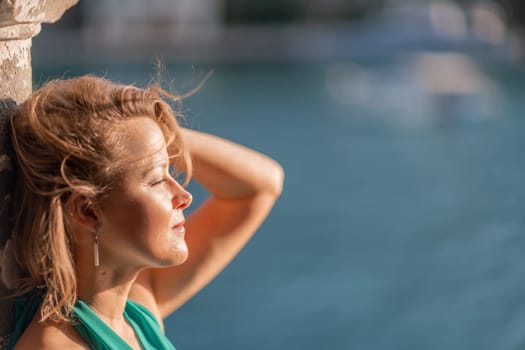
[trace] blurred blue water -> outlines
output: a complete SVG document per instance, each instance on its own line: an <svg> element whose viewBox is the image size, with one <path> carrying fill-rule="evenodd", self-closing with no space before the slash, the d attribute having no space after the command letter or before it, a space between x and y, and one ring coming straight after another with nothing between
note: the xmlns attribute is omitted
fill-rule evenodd
<svg viewBox="0 0 525 350"><path fill-rule="evenodd" d="M487 72L498 93L477 96L474 105L464 101L442 109L440 100L427 99L398 78L396 66L388 62L370 68L379 82L371 86L364 102L347 104L330 96L325 65L218 66L204 88L184 102L189 126L223 136L265 152L283 163L287 177L284 191L276 207L252 241L220 276L167 320L167 333L179 349L478 349L522 349L525 345L525 214L525 161L525 119L522 115L525 80L520 69L488 66ZM153 75L149 65L120 65L107 68L63 65L59 67L35 67L36 81L51 77L95 72L123 82L143 85ZM166 77L175 76L177 89L188 90L202 78L210 67L168 66ZM497 95L496 110L487 118L475 106ZM382 108L391 102L382 87L391 85L403 93L395 95L396 108ZM192 184L197 203L202 200L203 190ZM440 112L451 114L443 124ZM439 111L430 117L424 113L430 109ZM399 113L415 113L408 119Z"/></svg>

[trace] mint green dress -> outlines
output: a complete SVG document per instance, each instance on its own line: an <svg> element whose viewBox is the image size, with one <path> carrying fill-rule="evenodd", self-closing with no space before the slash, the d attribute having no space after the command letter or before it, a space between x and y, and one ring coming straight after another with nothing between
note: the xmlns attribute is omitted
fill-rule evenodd
<svg viewBox="0 0 525 350"><path fill-rule="evenodd" d="M74 327L92 349L99 350L126 350L132 348L96 315L83 301L79 300L74 307L74 313L78 321ZM175 348L162 331L158 322L151 312L143 306L138 303L131 300L127 300L124 312L124 317L130 324L134 330L141 345L144 350L175 350ZM41 298L34 294L33 295L20 297L15 303L14 310L14 329L10 340L9 349L12 349L20 337L31 321L41 302Z"/></svg>

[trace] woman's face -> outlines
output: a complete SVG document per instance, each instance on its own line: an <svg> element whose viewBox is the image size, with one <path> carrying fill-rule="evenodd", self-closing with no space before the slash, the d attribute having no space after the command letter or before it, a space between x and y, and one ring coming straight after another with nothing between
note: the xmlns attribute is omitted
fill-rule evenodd
<svg viewBox="0 0 525 350"><path fill-rule="evenodd" d="M188 251L184 236L185 235L183 210L190 205L192 199L191 194L184 190L169 174L169 161L164 136L156 123L148 118L134 118L125 122L122 131L122 145L126 151L123 157L127 164L122 179L108 195L100 202L98 216L101 265L112 260L117 264L137 265L137 267L166 266L181 264L187 259Z"/></svg>

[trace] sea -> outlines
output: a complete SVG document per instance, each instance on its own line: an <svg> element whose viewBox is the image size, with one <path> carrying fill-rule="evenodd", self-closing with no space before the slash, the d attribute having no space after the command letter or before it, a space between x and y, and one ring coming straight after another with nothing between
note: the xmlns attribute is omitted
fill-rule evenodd
<svg viewBox="0 0 525 350"><path fill-rule="evenodd" d="M286 173L284 190L270 215L246 247L219 276L166 320L166 333L179 350L244 349L438 350L509 350L525 348L525 70L517 62L484 61L465 54L444 56L395 57L368 62L338 62L211 64L166 64L160 75L164 85L180 95L199 88L182 102L183 126L219 135L267 154L281 163ZM157 74L154 62L101 64L33 64L33 74L36 87L49 79L88 74L100 75L124 83L146 86ZM194 182L188 188L195 196L193 210L206 198L206 192ZM449 71L457 72L444 78Z"/></svg>

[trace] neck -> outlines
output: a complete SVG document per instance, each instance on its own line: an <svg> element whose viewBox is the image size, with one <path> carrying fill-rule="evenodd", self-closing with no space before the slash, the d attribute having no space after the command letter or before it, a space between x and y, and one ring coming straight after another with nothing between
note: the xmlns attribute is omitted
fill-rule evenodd
<svg viewBox="0 0 525 350"><path fill-rule="evenodd" d="M125 321L123 315L127 300L132 286L138 274L138 270L132 270L112 269L104 266L94 267L91 263L89 266L78 263L76 264L78 277L77 288L77 292L78 298L84 302L104 321L112 327L117 329L125 326Z"/></svg>

